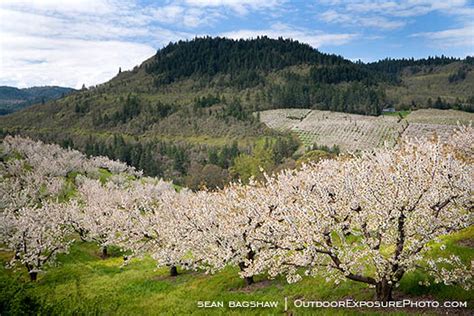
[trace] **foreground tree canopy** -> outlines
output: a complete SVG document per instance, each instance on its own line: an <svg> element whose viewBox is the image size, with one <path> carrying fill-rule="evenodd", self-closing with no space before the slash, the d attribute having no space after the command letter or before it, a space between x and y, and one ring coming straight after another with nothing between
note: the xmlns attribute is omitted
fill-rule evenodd
<svg viewBox="0 0 474 316"><path fill-rule="evenodd" d="M469 289L472 284L472 265L449 253L430 260L426 254L442 236L458 231L473 224L472 199L474 172L472 163L474 131L473 127L461 127L453 135L449 143L444 144L436 140L403 140L394 148L379 149L354 156L348 155L304 165L296 170L287 170L273 176L267 175L263 181L252 181L248 184L235 183L218 190L191 191L183 188L178 193L171 184L155 178L148 178L124 164L101 157L87 157L79 152L18 137L6 137L1 148L0 177L0 242L14 253L9 266L24 265L33 281L46 264L54 262L56 253L65 252L76 239L96 242L102 249L102 255L107 257L107 246L119 246L126 254L124 264L132 257L152 256L159 266L169 266L171 275L177 275L177 266L188 269L202 269L211 273L230 265L238 266L247 284L252 284L254 275L263 274L270 276L285 275L289 282L296 282L304 276L325 275L328 282L338 283L345 278L375 287L377 300L390 300L394 289L406 273L418 269L425 271L432 282L459 285Z"/></svg>

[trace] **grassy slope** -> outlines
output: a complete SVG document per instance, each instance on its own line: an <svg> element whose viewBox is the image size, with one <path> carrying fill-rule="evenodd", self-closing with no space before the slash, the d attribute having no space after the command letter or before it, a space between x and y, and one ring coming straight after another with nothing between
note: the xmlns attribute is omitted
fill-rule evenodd
<svg viewBox="0 0 474 316"><path fill-rule="evenodd" d="M203 87L199 81L194 79L186 79L157 89L153 84L153 78L143 70L142 66L135 70L121 73L108 82L87 91L82 91L53 102L33 106L11 115L0 117L0 127L10 131L21 130L25 134L32 136L44 135L45 138L52 134L57 141L67 137L71 137L81 143L90 135L101 138L107 138L114 134L120 134L124 136L137 136L141 138L186 142L192 144L219 145L230 144L235 138L242 144L253 143L258 136L273 133L265 127L233 119L228 122L205 115L200 117L191 112L182 110L192 104L195 98L212 94L218 94L230 101L234 96L240 96L244 105L246 105L245 97L247 90L239 90L228 88L217 89L210 87ZM152 106L158 102L177 105L179 111L155 123L149 123L145 113L125 123L114 126L93 126L93 119L100 109L102 116L106 114L110 116L121 109L125 99L130 92L138 96L143 107ZM75 113L75 107L87 102L90 106L90 111L84 114Z"/></svg>
<svg viewBox="0 0 474 316"><path fill-rule="evenodd" d="M86 243L82 243L73 247L69 255L60 255L60 264L48 270L47 274L41 276L37 284L29 284L23 269L16 272L0 268L0 296L4 303L13 290L8 285L18 287L18 283L24 284L9 300L18 300L21 295L30 297L30 302L36 302L42 305L45 314L99 314L132 315L170 314L181 315L193 314L200 315L216 315L220 314L243 315L267 313L276 314L283 312L284 297L288 297L289 303L298 298L308 300L341 300L345 299L368 300L372 298L373 291L362 284L348 281L335 286L326 284L323 278L306 278L295 284L287 284L283 278L267 281L261 277L257 279L258 283L251 287L245 287L243 281L237 277L237 268L228 268L214 275L209 275L199 272L185 272L176 278L168 278L166 269L156 269L152 259L134 260L129 266L121 267L122 260L117 252L114 257L105 260L99 259L97 246ZM453 286L433 285L427 288L418 285L421 274L411 273L405 276L395 296L399 298L421 296L426 299L467 301L472 310L474 302L474 293ZM198 309L196 303L200 301L227 301L278 300L280 306L276 309ZM474 227L470 227L462 232L443 239L448 252L459 254L468 263L474 256L474 249L458 244L462 240L474 240ZM321 314L353 314L367 311L320 309L295 309L290 303L290 311L295 311L299 314ZM9 254L1 253L1 261L7 260ZM440 251L435 249L430 256L438 256ZM396 314L402 311L391 311Z"/></svg>
<svg viewBox="0 0 474 316"><path fill-rule="evenodd" d="M438 96L449 102L455 102L457 97L465 99L473 95L474 85L474 75L473 66L467 66L470 70L467 74L466 79L462 81L454 83L449 83L448 79L451 74L455 73L463 64L459 62L455 62L444 66L430 67L424 67L422 71L416 74L412 74L405 70L402 76L402 84L399 86L392 86L387 89L387 96L398 105L410 105L413 99L417 105L425 106L429 97L434 102Z"/></svg>

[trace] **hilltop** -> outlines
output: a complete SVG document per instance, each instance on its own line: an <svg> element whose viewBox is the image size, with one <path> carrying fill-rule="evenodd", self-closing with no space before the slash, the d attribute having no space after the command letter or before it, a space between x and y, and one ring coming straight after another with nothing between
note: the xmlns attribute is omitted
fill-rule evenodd
<svg viewBox="0 0 474 316"><path fill-rule="evenodd" d="M433 107L443 109L449 108L472 111L474 102L472 93L474 85L473 58L459 59L440 57L421 59L385 60L370 64L354 63L340 56L322 53L308 45L293 40L262 37L250 40L236 40L207 37L171 43L130 71L122 71L106 83L76 92L59 99L46 102L0 118L0 127L3 134L18 133L80 149L90 155L105 155L125 162L144 170L146 174L171 179L180 184L195 188L203 184L210 186L221 186L232 178L245 177L259 171L258 164L270 170L293 166L298 157L296 150L301 143L287 131L276 131L261 123L256 111L284 108L298 108L376 116L381 114L384 108L403 110Z"/></svg>

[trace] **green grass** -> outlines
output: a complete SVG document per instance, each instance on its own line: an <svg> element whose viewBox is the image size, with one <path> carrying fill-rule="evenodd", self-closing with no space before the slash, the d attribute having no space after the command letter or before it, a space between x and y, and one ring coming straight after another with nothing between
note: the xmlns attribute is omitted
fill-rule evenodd
<svg viewBox="0 0 474 316"><path fill-rule="evenodd" d="M110 314L129 315L133 314L148 315L165 313L166 314L185 315L193 313L200 315L219 314L242 314L261 314L261 309L230 310L225 308L211 309L197 309L197 301L266 300L277 300L281 305L285 296L325 299L333 297L341 297L355 289L356 298L369 298L371 293L364 291L364 287L346 282L336 288L331 288L319 279L308 279L297 284L289 285L282 279L267 282L260 278L254 290L247 291L242 280L238 278L236 269L229 268L220 273L213 275L197 272L184 272L176 278L167 277L167 269L156 269L152 259L136 260L126 267L121 267L122 259L118 257L102 260L93 254L98 250L88 245L84 244L74 248L68 259L64 258L60 266L50 270L36 285L26 284L23 288L30 301L41 304L42 312L49 314ZM276 310L272 309L271 313L282 312L282 306ZM27 282L22 277L21 282Z"/></svg>
<svg viewBox="0 0 474 316"><path fill-rule="evenodd" d="M104 260L99 257L99 250L95 245L88 243L79 243L73 246L69 254L59 256L59 262L57 266L49 268L46 274L41 274L36 284L29 282L24 269L14 270L0 268L0 312L3 316L7 310L16 315L26 311L42 314L65 315L103 314L112 315L152 315L156 314L177 315L241 315L282 314L285 296L290 301L289 311L302 315L326 314L347 315L370 312L364 311L333 309L297 309L290 304L294 299L319 300L341 300L349 298L360 300L369 300L373 298L373 290L360 283L349 281L336 285L327 284L322 278L305 278L300 282L289 285L283 277L268 281L262 276L256 278L257 284L249 288L245 286L243 280L238 277L236 268L230 267L214 275L209 275L202 272L185 271L175 278L167 276L167 269L163 268L157 269L152 259L133 260L128 266L122 266L122 258L116 249L110 249L111 257ZM439 300L467 300L470 307L474 302L474 293L466 291L454 286L434 285L426 288L417 284L424 276L420 273L410 273L404 277L396 294L399 297L427 296ZM445 238L443 242L447 247L446 251L460 255L467 263L474 258L474 249L461 245L460 240L474 239L474 226L462 232ZM229 309L226 305L230 300L237 301L279 301L278 309ZM224 308L203 309L197 307L197 301L224 301ZM5 262L9 259L9 253L0 253L0 261ZM438 256L440 251L436 246L430 256Z"/></svg>
<svg viewBox="0 0 474 316"><path fill-rule="evenodd" d="M105 169L100 168L99 171L99 181L103 184L105 184L112 175L113 174L109 171Z"/></svg>
<svg viewBox="0 0 474 316"><path fill-rule="evenodd" d="M457 300L466 300L470 302L471 309L474 302L474 292L465 291L453 286L445 286L441 284L434 284L428 287L418 285L419 281L422 281L425 277L421 272L415 272L407 275L403 278L400 287L403 292L415 296L426 295L435 297L440 300L452 300L454 297ZM430 253L430 256L434 258L444 256L447 254L453 254L459 256L464 263L470 263L474 258L474 249L472 246L474 239L474 226L469 227L469 228L451 236L446 236L442 238L442 243L436 245ZM471 248L463 244L463 242L470 241ZM446 250L440 250L440 245L442 244L446 246Z"/></svg>

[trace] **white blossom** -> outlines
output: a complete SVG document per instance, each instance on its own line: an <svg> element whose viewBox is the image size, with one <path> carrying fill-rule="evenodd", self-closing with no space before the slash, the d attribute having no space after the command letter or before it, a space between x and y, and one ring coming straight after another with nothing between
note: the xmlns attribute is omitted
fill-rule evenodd
<svg viewBox="0 0 474 316"><path fill-rule="evenodd" d="M10 264L13 265L18 262L26 267L33 281L35 280L37 273L41 271L44 265L53 262L56 255L62 252L67 252L69 245L73 241L70 237L71 232L63 217L63 209L60 204L54 203L46 203L39 207L23 207L18 210L10 210L0 213L0 242L15 252Z"/></svg>

